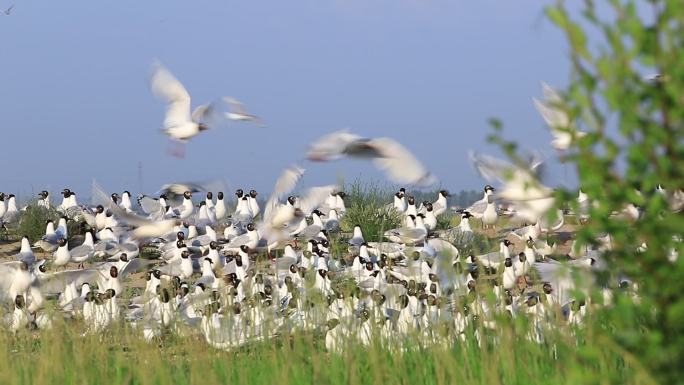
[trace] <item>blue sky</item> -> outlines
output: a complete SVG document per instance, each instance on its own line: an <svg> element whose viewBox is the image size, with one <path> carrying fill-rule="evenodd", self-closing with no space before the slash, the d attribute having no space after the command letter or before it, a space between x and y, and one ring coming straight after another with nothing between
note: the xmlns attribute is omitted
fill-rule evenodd
<svg viewBox="0 0 684 385"><path fill-rule="evenodd" d="M505 122L507 136L517 138L525 148L537 149L551 158L550 137L530 100L540 93L540 80L559 87L567 83L569 70L566 45L560 32L543 17L544 2L532 0L507 1L471 0L391 0L189 1L161 0L102 2L79 0L65 2L17 0L11 15L0 17L2 71L0 77L1 191L25 195L48 188L55 192L68 186L87 195L93 177L108 190L139 192L138 164L142 163L144 191L153 192L163 183L181 180L226 179L231 189L256 187L267 194L282 168L297 161L307 169L306 185L328 184L343 176L348 180L382 178L369 164L353 160L316 165L302 160L307 143L331 131L347 128L360 135L394 137L411 150L440 178L442 186L452 190L478 189L484 184L467 162L468 149L498 153L485 139L490 132L486 119L495 115ZM151 64L157 58L183 82L197 104L225 95L236 96L269 125L262 129L240 123L208 131L189 143L185 160L167 156L169 142L159 133L165 106L151 94L148 83ZM561 167L551 167L552 181L560 184L564 177ZM0 7L7 8L13 0L1 0Z"/></svg>

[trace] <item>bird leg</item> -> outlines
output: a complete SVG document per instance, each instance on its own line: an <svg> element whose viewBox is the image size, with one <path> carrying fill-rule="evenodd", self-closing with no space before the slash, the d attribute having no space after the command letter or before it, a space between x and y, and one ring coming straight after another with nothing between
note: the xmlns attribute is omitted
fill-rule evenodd
<svg viewBox="0 0 684 385"><path fill-rule="evenodd" d="M178 158L182 158L181 159L185 157L185 144L183 143L177 143L175 146L171 147L168 151L169 155L171 155Z"/></svg>

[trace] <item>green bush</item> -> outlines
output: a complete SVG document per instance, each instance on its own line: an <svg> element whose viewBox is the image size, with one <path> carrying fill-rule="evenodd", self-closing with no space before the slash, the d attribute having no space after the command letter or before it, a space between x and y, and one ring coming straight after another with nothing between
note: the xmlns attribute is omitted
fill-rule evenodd
<svg viewBox="0 0 684 385"><path fill-rule="evenodd" d="M22 214L18 226L14 232L18 237L27 236L32 244L41 238L45 234L46 222L49 219L55 220L60 217L56 210L37 206L35 201L30 203Z"/></svg>
<svg viewBox="0 0 684 385"><path fill-rule="evenodd" d="M21 214L19 224L16 229L12 229L10 233L12 234L13 238L20 238L27 235L31 243L35 242L41 238L45 233L46 223L48 219L53 220L56 228L59 218L63 215L52 207L48 209L44 207L38 206L36 201L30 201L25 210ZM70 237L80 232L80 226L78 222L70 220L67 223L67 229Z"/></svg>
<svg viewBox="0 0 684 385"><path fill-rule="evenodd" d="M383 233L387 230L402 226L401 216L392 207L392 197L394 192L388 188L383 188L373 183L364 183L357 181L345 187L345 191L348 195L345 202L347 209L346 213L342 220L341 225L342 229L347 232L352 231L354 226L358 225L362 227L365 241L382 241Z"/></svg>
<svg viewBox="0 0 684 385"><path fill-rule="evenodd" d="M609 234L613 247L604 254L610 272L622 272L639 284L640 301L624 300L616 290L616 305L603 310L598 324L592 325L594 337L621 351L625 360L639 361L661 383L682 383L681 366L684 361L684 259L668 260L673 250L682 255L682 235L684 228L684 214L670 210L664 196L656 191L659 185L671 193L684 189L684 68L682 64L684 49L684 2L651 0L647 2L615 0L598 4L585 0L578 17L566 9L564 0L547 9L547 15L565 34L569 44L572 67L570 83L557 107L568 113L572 124L568 132L579 129L588 133L575 139L562 158L575 168L581 188L595 204L589 207L590 221L578 231L580 244L596 244L600 234ZM643 214L639 220L631 221L610 214L621 211L629 203L639 207ZM578 213L577 190L557 190L558 203L570 202L571 209ZM516 143L504 141L498 132L489 139L497 143L515 160L519 160ZM602 274L599 281L613 290L617 285L616 275ZM580 346L579 354L589 357L599 348L588 344ZM644 242L648 248L639 254L636 250ZM500 130L500 125L495 121L495 129ZM648 74L659 74L648 79Z"/></svg>

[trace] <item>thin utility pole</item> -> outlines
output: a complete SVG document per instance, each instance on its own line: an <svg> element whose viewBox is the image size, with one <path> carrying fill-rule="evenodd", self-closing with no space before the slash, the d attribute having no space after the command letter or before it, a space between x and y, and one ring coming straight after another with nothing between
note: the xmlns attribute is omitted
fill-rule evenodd
<svg viewBox="0 0 684 385"><path fill-rule="evenodd" d="M140 160L138 163L138 194L140 194L144 193L143 186L143 180L142 163Z"/></svg>

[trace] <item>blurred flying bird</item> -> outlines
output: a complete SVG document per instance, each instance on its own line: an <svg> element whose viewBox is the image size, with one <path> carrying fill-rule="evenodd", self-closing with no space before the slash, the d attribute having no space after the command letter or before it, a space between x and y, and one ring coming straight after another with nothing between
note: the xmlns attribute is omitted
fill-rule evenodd
<svg viewBox="0 0 684 385"><path fill-rule="evenodd" d="M229 120L238 121L250 121L255 123L259 127L266 127L262 120L258 117L254 115L248 113L245 108L243 103L232 97L224 97L223 99L229 106L229 111L225 115Z"/></svg>
<svg viewBox="0 0 684 385"><path fill-rule="evenodd" d="M567 150L573 141L586 135L586 132L578 131L571 122L567 112L561 106L562 100L561 96L551 87L547 84L542 82L542 89L544 97L543 102L533 97L533 102L536 108L548 126L554 138L552 142L553 147L559 150Z"/></svg>
<svg viewBox="0 0 684 385"><path fill-rule="evenodd" d="M488 180L497 180L504 185L497 195L501 198L511 201L515 207L517 216L531 223L535 223L551 209L555 202L553 190L543 185L539 179L542 162L533 158L528 165L514 165L508 162L483 154L471 153L470 158L472 163L481 176Z"/></svg>
<svg viewBox="0 0 684 385"><path fill-rule="evenodd" d="M394 182L428 186L436 182L436 179L414 155L398 142L389 138L378 138L374 139L364 138L350 133L346 130L342 130L327 135L310 145L307 158L313 161L331 161L347 156L365 159L371 159L376 167L384 172L388 178Z"/></svg>
<svg viewBox="0 0 684 385"><path fill-rule="evenodd" d="M180 157L184 157L184 151L183 144L203 131L207 130L210 127L204 122L213 114L213 107L211 103L198 106L191 112L191 98L184 86L165 68L159 62L153 65L153 73L151 79L151 87L154 94L159 98L167 101L167 108L162 131L172 139L182 144L180 148L172 154Z"/></svg>

